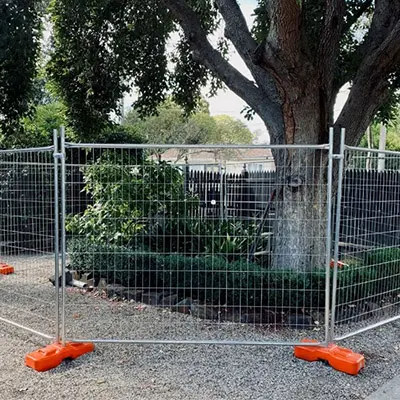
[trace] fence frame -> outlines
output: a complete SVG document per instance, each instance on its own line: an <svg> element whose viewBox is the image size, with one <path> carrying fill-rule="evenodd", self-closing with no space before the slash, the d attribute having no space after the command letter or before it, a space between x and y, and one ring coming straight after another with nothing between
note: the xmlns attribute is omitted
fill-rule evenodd
<svg viewBox="0 0 400 400"><path fill-rule="evenodd" d="M61 343L105 343L136 344L182 344L205 345L237 345L252 346L256 345L263 346L270 345L315 347L328 346L331 334L330 319L330 282L332 227L332 188L334 161L337 156L333 151L334 132L333 128L329 128L329 143L316 145L201 145L197 146L202 149L243 149L264 148L272 150L296 150L300 149L323 150L328 150L328 167L326 205L327 211L326 244L325 267L325 329L324 340L315 342L287 341L263 341L209 340L188 340L126 339L82 338L66 337L66 330L65 308L66 288L65 274L66 264L66 240L65 223L66 217L65 213L66 193L65 189L66 175L65 159L66 155L66 149L128 149L132 150L161 148L172 149L191 149L196 146L191 145L141 144L117 144L73 143L65 141L65 129L60 128L61 146L60 152L61 156L61 206L62 236L61 240L62 280L61 329ZM344 137L344 129L341 133Z"/></svg>
<svg viewBox="0 0 400 400"><path fill-rule="evenodd" d="M56 323L55 334L51 335L37 329L34 329L24 324L18 323L8 318L3 318L0 313L0 321L4 323L46 339L53 340L58 340L59 335L59 322L60 309L57 302L58 296L56 298L56 305L54 315ZM53 157L56 150L56 139L58 135L57 129L55 128L53 138L55 141L52 145L33 148L1 149L0 154L9 155L31 154L48 153L53 153ZM54 216L54 227L58 223L57 212L57 203L54 198L55 203L54 208L55 213ZM54 175L54 179L57 179L57 169L55 160L53 165ZM55 271L57 271L56 267L57 265L57 252L56 239L55 242ZM29 165L29 162L23 162L22 165ZM57 187L54 180L53 183L55 189ZM54 196L57 195L57 190L54 191ZM58 229L54 233L58 232ZM55 292L57 296L58 292Z"/></svg>
<svg viewBox="0 0 400 400"><path fill-rule="evenodd" d="M338 257L340 222L341 213L340 204L342 197L342 183L340 186L340 197L338 193L337 221L335 232L334 253L334 261L335 267L334 271L333 284L334 285L332 314L331 329L331 337L332 341L338 342L361 334L372 330L396 321L400 320L400 314L369 325L358 329L352 330L347 333L339 335L335 335L334 331L335 329L335 319L336 303L337 287ZM369 158L371 154L377 154L378 157L389 155L400 156L400 152L387 150L371 149L346 145L341 140L341 153L343 153L343 159L344 161L349 151L367 154L367 158ZM342 165L339 171L343 179L343 173L346 167L343 161Z"/></svg>

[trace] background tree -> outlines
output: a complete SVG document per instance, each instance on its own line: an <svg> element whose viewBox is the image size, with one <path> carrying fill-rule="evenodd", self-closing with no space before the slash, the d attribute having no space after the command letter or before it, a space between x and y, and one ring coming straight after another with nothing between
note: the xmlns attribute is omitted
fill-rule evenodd
<svg viewBox="0 0 400 400"><path fill-rule="evenodd" d="M141 118L140 114L134 109L128 112L124 120L124 125L132 128L149 143L184 144L228 144L239 143L248 144L252 143L254 136L244 123L227 115L211 116L209 113L208 103L204 100L200 100L200 105L188 116L183 108L169 98L157 107L157 114L145 118Z"/></svg>
<svg viewBox="0 0 400 400"><path fill-rule="evenodd" d="M20 119L30 112L30 101L34 78L37 66L36 62L39 52L41 33L40 13L43 5L41 1L35 0L17 0L13 1L1 1L0 6L0 128L3 138L16 133L20 128Z"/></svg>

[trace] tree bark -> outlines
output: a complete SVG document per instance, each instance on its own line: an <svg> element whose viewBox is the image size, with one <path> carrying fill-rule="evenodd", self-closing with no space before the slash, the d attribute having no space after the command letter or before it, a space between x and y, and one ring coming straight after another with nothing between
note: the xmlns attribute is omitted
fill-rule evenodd
<svg viewBox="0 0 400 400"><path fill-rule="evenodd" d="M325 264L327 215L327 176L326 171L328 151L308 148L299 148L286 150L274 150L277 181L277 193L274 205L275 213L273 224L273 248L272 269L307 271L324 268ZM288 144L306 145L312 143L317 144L320 136L320 130L321 118L319 92L317 86L301 89L303 93L307 92L308 96L301 97L301 101L291 101L287 108L284 117L285 125L283 134Z"/></svg>
<svg viewBox="0 0 400 400"><path fill-rule="evenodd" d="M273 234L273 246L274 252L272 268L277 269L308 271L323 268L325 263L326 245L327 208L326 195L326 153L320 150L298 149L292 152L290 165L277 165L278 186L275 207L275 216Z"/></svg>

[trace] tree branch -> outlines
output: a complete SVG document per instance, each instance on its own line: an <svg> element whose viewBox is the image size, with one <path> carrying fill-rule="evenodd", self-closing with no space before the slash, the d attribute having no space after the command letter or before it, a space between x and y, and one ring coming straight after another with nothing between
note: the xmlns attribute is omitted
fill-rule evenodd
<svg viewBox="0 0 400 400"><path fill-rule="evenodd" d="M365 57L375 54L376 51L393 31L395 25L400 18L400 0L375 0L375 8L370 27L368 32L364 40L354 52L352 58L358 61L359 66L356 66L336 82L334 91L338 91L344 84L352 80L355 71L359 70L362 64L365 63Z"/></svg>
<svg viewBox="0 0 400 400"><path fill-rule="evenodd" d="M273 79L269 73L264 69L257 65L253 62L255 54L258 48L258 44L253 38L248 28L246 21L240 8L236 0L216 0L216 5L224 20L225 24L225 37L231 41L240 56L250 71L258 86L263 89L270 98L275 102L280 103L280 98Z"/></svg>
<svg viewBox="0 0 400 400"><path fill-rule="evenodd" d="M278 140L277 136L282 130L282 114L279 104L275 103L268 95L243 75L226 60L223 57L210 43L207 38L206 32L202 28L201 23L198 16L188 4L185 0L162 0L165 5L171 12L178 21L183 30L185 35L193 50L193 56L196 60L204 65L223 81L231 90L241 98L260 115L268 127L269 132L273 140Z"/></svg>
<svg viewBox="0 0 400 400"><path fill-rule="evenodd" d="M344 0L326 0L326 7L325 11L324 24L318 49L317 65L321 87L322 87L328 102L332 95L332 84L334 76L334 68L336 59L339 52L342 29L344 23L343 20L345 12L345 5Z"/></svg>
<svg viewBox="0 0 400 400"><path fill-rule="evenodd" d="M348 144L353 145L357 145L368 124L378 109L384 102L387 98L388 94L389 78L390 74L400 67L400 45L400 18L397 18L397 22L387 36L374 51L370 51L364 58L355 77L353 85L346 103L336 122L339 125L344 126L349 133L348 137L349 139Z"/></svg>

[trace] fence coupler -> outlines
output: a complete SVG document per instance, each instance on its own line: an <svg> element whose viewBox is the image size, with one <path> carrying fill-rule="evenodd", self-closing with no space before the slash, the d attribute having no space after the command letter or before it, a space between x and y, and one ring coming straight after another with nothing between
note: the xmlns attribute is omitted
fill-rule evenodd
<svg viewBox="0 0 400 400"><path fill-rule="evenodd" d="M340 347L335 344L330 344L326 347L320 346L295 346L294 354L297 358L312 362L313 361L325 361L333 368L339 371L352 375L357 375L361 369L365 367L365 359L363 355L358 353L355 353L348 349ZM317 341L305 339L301 342L310 343L316 343Z"/></svg>
<svg viewBox="0 0 400 400"><path fill-rule="evenodd" d="M3 275L13 274L14 272L14 267L11 266L5 263L0 263L0 274Z"/></svg>
<svg viewBox="0 0 400 400"><path fill-rule="evenodd" d="M94 343L77 343L69 342L64 345L60 342L56 342L26 355L25 360L25 365L39 372L43 372L58 367L65 359L75 359L94 350Z"/></svg>

